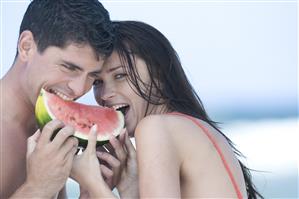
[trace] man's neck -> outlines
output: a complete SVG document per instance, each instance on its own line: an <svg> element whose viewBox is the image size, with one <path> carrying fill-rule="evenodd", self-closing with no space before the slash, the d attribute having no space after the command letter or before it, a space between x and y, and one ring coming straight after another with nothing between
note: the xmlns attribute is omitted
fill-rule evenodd
<svg viewBox="0 0 299 199"><path fill-rule="evenodd" d="M14 71L9 71L4 78L0 80L1 90L0 96L1 104L1 120L10 123L14 122L16 126L23 128L26 132L30 131L34 128L36 124L34 114L34 107L30 101L29 96L27 96L25 90L22 86L22 79L20 79L20 75L15 75ZM28 135L30 135L35 132L28 132Z"/></svg>

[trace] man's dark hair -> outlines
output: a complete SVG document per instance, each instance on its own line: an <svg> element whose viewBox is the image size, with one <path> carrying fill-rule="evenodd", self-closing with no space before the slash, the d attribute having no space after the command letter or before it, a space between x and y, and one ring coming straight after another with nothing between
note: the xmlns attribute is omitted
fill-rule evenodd
<svg viewBox="0 0 299 199"><path fill-rule="evenodd" d="M112 26L108 12L98 0L33 0L28 7L22 21L19 34L26 30L33 32L34 40L37 44L38 50L41 54L47 47L52 46L63 48L72 43L83 45L87 44L92 47L96 55L108 56L112 52L113 36Z"/></svg>

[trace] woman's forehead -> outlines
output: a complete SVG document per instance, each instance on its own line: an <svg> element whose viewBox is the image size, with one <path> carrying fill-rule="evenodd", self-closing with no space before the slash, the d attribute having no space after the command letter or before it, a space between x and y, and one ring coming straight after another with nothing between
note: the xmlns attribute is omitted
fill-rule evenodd
<svg viewBox="0 0 299 199"><path fill-rule="evenodd" d="M114 68L122 65L121 61L117 53L115 52L113 52L105 61L103 65L102 71L108 71Z"/></svg>

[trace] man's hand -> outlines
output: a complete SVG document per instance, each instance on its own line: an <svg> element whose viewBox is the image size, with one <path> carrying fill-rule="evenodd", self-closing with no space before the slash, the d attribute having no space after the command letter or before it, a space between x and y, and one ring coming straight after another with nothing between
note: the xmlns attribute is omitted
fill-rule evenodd
<svg viewBox="0 0 299 199"><path fill-rule="evenodd" d="M77 149L78 141L75 137L71 137L74 133L74 129L69 126L65 126L61 121L53 120L44 126L42 133L38 131L27 140L27 176L25 184L19 189L13 197L17 197L18 194L23 197L27 197L31 196L38 197L51 198L62 189L68 177L69 177L72 166L73 159ZM60 129L53 141L50 140L55 130L57 130Z"/></svg>

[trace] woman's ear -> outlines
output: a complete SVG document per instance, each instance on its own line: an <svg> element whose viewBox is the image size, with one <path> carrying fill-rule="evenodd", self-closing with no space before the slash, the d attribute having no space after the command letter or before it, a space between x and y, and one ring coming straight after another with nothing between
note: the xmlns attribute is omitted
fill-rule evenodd
<svg viewBox="0 0 299 199"><path fill-rule="evenodd" d="M25 30L20 35L18 43L18 55L21 60L25 62L29 60L30 58L34 53L37 49L36 42L35 44L34 37L31 31Z"/></svg>

